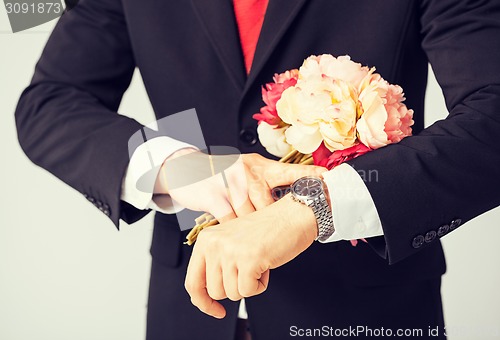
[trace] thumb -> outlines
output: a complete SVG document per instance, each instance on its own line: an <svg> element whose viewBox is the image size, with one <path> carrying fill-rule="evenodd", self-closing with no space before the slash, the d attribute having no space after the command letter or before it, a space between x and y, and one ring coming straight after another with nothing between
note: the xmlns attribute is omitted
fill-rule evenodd
<svg viewBox="0 0 500 340"><path fill-rule="evenodd" d="M307 176L319 177L328 170L323 167L313 165L293 164L278 163L275 176L271 176L267 180L269 187L273 188L277 186L290 185L298 179Z"/></svg>

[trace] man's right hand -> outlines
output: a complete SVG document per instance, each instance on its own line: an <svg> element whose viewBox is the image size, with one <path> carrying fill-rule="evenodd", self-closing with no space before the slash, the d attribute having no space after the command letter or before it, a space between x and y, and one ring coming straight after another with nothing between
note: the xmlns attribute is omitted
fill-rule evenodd
<svg viewBox="0 0 500 340"><path fill-rule="evenodd" d="M155 194L166 194L178 204L183 207L191 210L207 212L213 215L220 223L261 209L273 203L271 189L277 186L292 184L296 179L306 176L319 176L326 171L323 167L308 165L289 164L267 159L257 154L227 155L208 155L193 149L182 149L170 156L163 164L158 175L155 186Z"/></svg>

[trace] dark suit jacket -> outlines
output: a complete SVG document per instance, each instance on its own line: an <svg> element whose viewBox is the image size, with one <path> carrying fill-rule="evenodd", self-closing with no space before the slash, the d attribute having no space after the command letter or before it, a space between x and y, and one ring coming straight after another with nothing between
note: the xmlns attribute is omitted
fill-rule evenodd
<svg viewBox="0 0 500 340"><path fill-rule="evenodd" d="M368 247L353 248L343 244L315 245L271 277L271 283L300 297L299 288L313 287L320 278L298 279L296 274L333 267L342 280L364 286L395 284L439 277L446 269L439 238L474 217L500 204L500 148L497 143L500 128L500 4L494 1L466 0L379 0L270 0L251 72L246 77L231 0L138 1L124 0L82 0L74 9L63 15L51 36L36 68L32 83L22 94L16 114L20 143L29 157L86 196L118 226L119 219L132 223L146 214L120 201L121 182L129 160L127 141L141 127L140 123L115 113L135 67L139 68L157 117L161 118L193 107L197 109L207 145L227 145L237 147L244 153L255 152L270 156L256 140L256 122L251 116L261 108L260 85L270 81L274 73L298 67L311 54L349 55L356 61L373 67L389 81L401 85L406 93L408 107L415 109L414 136L351 161L352 166L363 171L378 170L378 181L366 181L383 224L384 236L370 240L373 250ZM175 217L157 214L152 248L153 260L173 269L187 261L190 249L181 245L183 235L176 226ZM444 92L450 116L424 130L424 98L429 60ZM266 293L262 298L281 303L276 294ZM174 275L182 283L184 273L181 265Z"/></svg>

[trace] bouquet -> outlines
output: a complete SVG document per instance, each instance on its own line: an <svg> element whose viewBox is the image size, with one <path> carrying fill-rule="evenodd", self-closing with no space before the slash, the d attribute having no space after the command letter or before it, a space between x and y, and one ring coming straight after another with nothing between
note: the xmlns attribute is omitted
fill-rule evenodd
<svg viewBox="0 0 500 340"><path fill-rule="evenodd" d="M369 68L353 61L349 56L341 56L337 58L328 54L317 56L309 56L299 69L290 70L274 76L274 82L266 84L262 89L262 97L265 105L252 117L258 121L257 130L260 142L270 154L281 157L280 161L288 163L315 164L330 170L342 163L389 144L398 142L412 133L413 111L403 103L405 99L403 89L384 80L374 67ZM196 219L197 224L187 237L187 244L193 244L200 230L218 223L214 217L209 214L205 214Z"/></svg>

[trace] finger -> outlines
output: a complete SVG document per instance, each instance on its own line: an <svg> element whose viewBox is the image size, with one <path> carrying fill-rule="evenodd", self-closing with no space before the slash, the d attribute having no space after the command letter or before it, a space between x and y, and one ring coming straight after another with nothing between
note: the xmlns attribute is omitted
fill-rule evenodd
<svg viewBox="0 0 500 340"><path fill-rule="evenodd" d="M231 194L229 190L226 176L222 173L215 176L210 179L218 184L214 186L214 191L211 197L207 198L210 200L208 204L210 208L210 213L220 222L224 222L233 219L237 217L232 205L231 200Z"/></svg>
<svg viewBox="0 0 500 340"><path fill-rule="evenodd" d="M194 250L187 269L185 284L185 288L192 299L190 301L204 313L219 319L224 318L226 314L224 307L218 302L211 298L208 293L206 288L205 265L205 260L197 257Z"/></svg>
<svg viewBox="0 0 500 340"><path fill-rule="evenodd" d="M251 201L256 210L260 210L273 203L274 203L274 199L272 198L271 189L264 181L264 183L260 183L252 186L251 187L248 194Z"/></svg>
<svg viewBox="0 0 500 340"><path fill-rule="evenodd" d="M237 216L233 209L231 205L227 200L222 199L212 203L213 209L209 212L221 223L222 223L236 218Z"/></svg>
<svg viewBox="0 0 500 340"><path fill-rule="evenodd" d="M207 293L207 295L199 298L200 299L194 300L191 297L191 302L197 307L198 307L200 311L208 315L218 319L223 319L226 315L226 311L224 307L218 302L210 298Z"/></svg>
<svg viewBox="0 0 500 340"><path fill-rule="evenodd" d="M259 274L259 273L252 270L244 269L238 271L238 291L242 297L249 297L253 296L258 295L264 292L267 288L269 280L269 270L267 270L263 273Z"/></svg>
<svg viewBox="0 0 500 340"><path fill-rule="evenodd" d="M245 216L246 215L255 211L256 209L250 200L250 199L247 198L247 199L242 205L236 206L233 205L233 209L237 217Z"/></svg>
<svg viewBox="0 0 500 340"><path fill-rule="evenodd" d="M214 215L219 222L222 223L229 221L233 219L237 218L237 216L235 212L233 210L231 213L221 216Z"/></svg>
<svg viewBox="0 0 500 340"><path fill-rule="evenodd" d="M263 286L264 286L266 290L269 284L270 272L269 268L268 270L267 270L263 273L262 274L260 279L259 279Z"/></svg>
<svg viewBox="0 0 500 340"><path fill-rule="evenodd" d="M245 203L248 199L248 179L246 175L246 168L240 157L238 161L221 173L222 178L226 189L226 194L231 205L235 208L245 205Z"/></svg>
<svg viewBox="0 0 500 340"><path fill-rule="evenodd" d="M223 279L224 289L228 298L233 301L237 301L243 298L240 294L238 288L238 269L234 266L223 269Z"/></svg>
<svg viewBox="0 0 500 340"><path fill-rule="evenodd" d="M259 164L254 165L249 165L248 169L250 170L246 172L246 176L248 183L248 196L252 204L256 210L259 210L273 203L274 203L271 193L271 188L269 188L265 179L265 167Z"/></svg>
<svg viewBox="0 0 500 340"><path fill-rule="evenodd" d="M291 184L300 178L306 176L321 177L322 173L328 171L323 167L311 165L291 164L277 163L273 169L273 175L267 176L266 180L268 184L271 188L278 186Z"/></svg>
<svg viewBox="0 0 500 340"><path fill-rule="evenodd" d="M221 267L218 265L211 265L209 261L206 266L206 287L208 294L212 299L217 300L221 300L227 298L226 293L224 287Z"/></svg>

